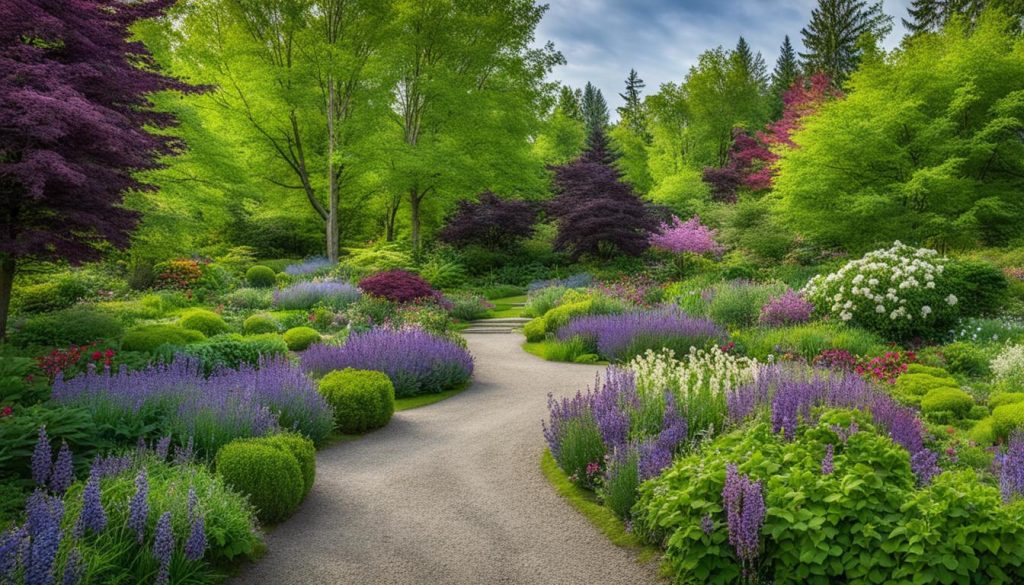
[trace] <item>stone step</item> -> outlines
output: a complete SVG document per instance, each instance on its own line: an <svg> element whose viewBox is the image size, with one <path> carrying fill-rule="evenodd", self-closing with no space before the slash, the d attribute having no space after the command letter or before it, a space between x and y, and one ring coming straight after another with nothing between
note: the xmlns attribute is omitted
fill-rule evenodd
<svg viewBox="0 0 1024 585"><path fill-rule="evenodd" d="M497 324L520 325L530 321L530 318L521 318L509 317L507 318L483 319L471 321L474 324Z"/></svg>
<svg viewBox="0 0 1024 585"><path fill-rule="evenodd" d="M513 329L485 328L469 328L462 331L463 334L511 334L517 331Z"/></svg>

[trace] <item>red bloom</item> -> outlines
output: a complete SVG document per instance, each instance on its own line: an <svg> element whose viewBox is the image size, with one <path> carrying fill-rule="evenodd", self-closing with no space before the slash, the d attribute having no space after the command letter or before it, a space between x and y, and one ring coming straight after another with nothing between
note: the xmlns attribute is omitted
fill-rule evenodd
<svg viewBox="0 0 1024 585"><path fill-rule="evenodd" d="M0 418L9 416L12 414L13 410L11 406L4 406L0 411Z"/></svg>
<svg viewBox="0 0 1024 585"><path fill-rule="evenodd" d="M100 360L103 356L102 352L98 351L94 351L92 355L92 360L96 361Z"/></svg>

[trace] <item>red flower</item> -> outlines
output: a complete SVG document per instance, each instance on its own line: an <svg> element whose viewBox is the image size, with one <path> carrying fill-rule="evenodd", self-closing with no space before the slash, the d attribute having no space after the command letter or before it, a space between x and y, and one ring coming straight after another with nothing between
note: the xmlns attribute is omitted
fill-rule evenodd
<svg viewBox="0 0 1024 585"><path fill-rule="evenodd" d="M98 351L94 351L92 355L92 360L96 361L100 360L103 356L102 352Z"/></svg>
<svg viewBox="0 0 1024 585"><path fill-rule="evenodd" d="M12 414L13 410L11 406L4 406L0 411L0 418L9 416Z"/></svg>
<svg viewBox="0 0 1024 585"><path fill-rule="evenodd" d="M110 358L112 358L115 354L115 353L112 349L108 349L104 352L104 356L109 359Z"/></svg>

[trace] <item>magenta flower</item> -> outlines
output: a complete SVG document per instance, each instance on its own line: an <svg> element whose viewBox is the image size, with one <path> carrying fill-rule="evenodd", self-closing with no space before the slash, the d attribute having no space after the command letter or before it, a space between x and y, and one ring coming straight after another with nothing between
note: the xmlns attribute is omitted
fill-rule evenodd
<svg viewBox="0 0 1024 585"><path fill-rule="evenodd" d="M764 325L775 326L787 325L803 323L809 320L815 307L797 292L790 289L780 296L772 298L762 307L759 322Z"/></svg>
<svg viewBox="0 0 1024 585"><path fill-rule="evenodd" d="M651 235L649 241L652 247L673 253L720 254L724 251L723 247L715 241L717 231L701 224L700 219L697 215L685 222L681 221L677 216L673 216L672 224L662 223L655 234Z"/></svg>

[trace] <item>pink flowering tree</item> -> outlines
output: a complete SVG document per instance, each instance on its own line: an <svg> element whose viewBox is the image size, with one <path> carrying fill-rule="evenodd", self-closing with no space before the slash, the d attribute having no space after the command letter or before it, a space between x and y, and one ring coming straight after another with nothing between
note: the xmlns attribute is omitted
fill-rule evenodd
<svg viewBox="0 0 1024 585"><path fill-rule="evenodd" d="M657 231L650 236L649 243L655 249L674 254L680 272L682 274L687 255L691 254L701 256L707 255L720 256L724 250L723 246L716 241L717 231L702 224L698 215L684 222L677 216L673 216L671 223L661 223Z"/></svg>

